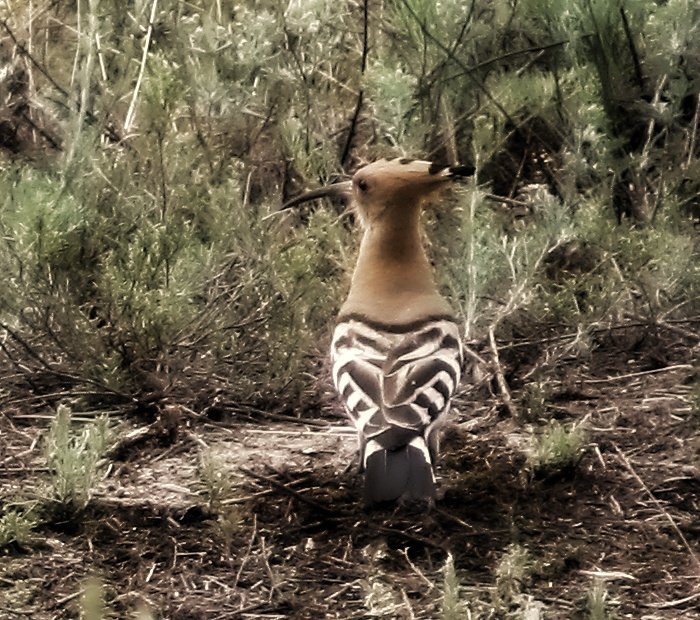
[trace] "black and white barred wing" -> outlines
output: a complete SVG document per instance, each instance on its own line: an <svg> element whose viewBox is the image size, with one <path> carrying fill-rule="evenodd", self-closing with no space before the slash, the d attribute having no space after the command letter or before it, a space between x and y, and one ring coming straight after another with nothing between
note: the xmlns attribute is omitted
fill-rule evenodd
<svg viewBox="0 0 700 620"><path fill-rule="evenodd" d="M360 442L360 460L365 472L365 497L371 503L408 499L432 501L435 495L434 462L438 446L438 428L449 409L449 401L457 386L460 377L462 350L457 326L449 320L431 320L405 327L371 324L358 320L347 320L336 327L332 347L334 382L358 431Z"/></svg>
<svg viewBox="0 0 700 620"><path fill-rule="evenodd" d="M394 427L413 428L421 431L427 437L442 421L449 411L450 400L456 389L460 379L463 353L458 328L454 322L444 320L429 323L402 341L389 352L383 369L382 396L385 424Z"/></svg>
<svg viewBox="0 0 700 620"><path fill-rule="evenodd" d="M462 349L457 326L450 320L436 320L402 330L398 327L375 327L356 320L340 323L336 328L332 349L334 382L344 401L347 411L362 435L362 444L374 438L384 449L393 449L408 444L415 435L427 436L449 410L449 401L459 382L462 359Z"/></svg>
<svg viewBox="0 0 700 620"><path fill-rule="evenodd" d="M382 370L388 351L391 347L391 339L385 334L359 321L353 320L338 324L335 330L331 349L334 383L343 401L348 414L356 426L360 430L367 424L368 420L377 416L381 410L381 396Z"/></svg>

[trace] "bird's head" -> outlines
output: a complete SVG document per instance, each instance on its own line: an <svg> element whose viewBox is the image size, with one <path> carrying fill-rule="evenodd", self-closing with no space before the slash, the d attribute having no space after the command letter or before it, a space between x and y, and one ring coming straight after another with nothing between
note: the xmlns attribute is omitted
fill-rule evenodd
<svg viewBox="0 0 700 620"><path fill-rule="evenodd" d="M353 176L351 183L353 201L362 219L367 223L381 218L387 214L395 214L399 217L409 208L419 206L433 194L454 179L473 174L473 168L465 166L447 166L427 161L399 158L390 160L383 159L360 168Z"/></svg>
<svg viewBox="0 0 700 620"><path fill-rule="evenodd" d="M333 184L298 196L282 206L284 210L323 196L340 196L352 202L364 223L376 221L389 213L399 215L409 209L417 207L425 200L452 180L472 175L475 170L469 166L448 166L426 161L398 158L390 160L383 159L367 165L356 171L351 180Z"/></svg>

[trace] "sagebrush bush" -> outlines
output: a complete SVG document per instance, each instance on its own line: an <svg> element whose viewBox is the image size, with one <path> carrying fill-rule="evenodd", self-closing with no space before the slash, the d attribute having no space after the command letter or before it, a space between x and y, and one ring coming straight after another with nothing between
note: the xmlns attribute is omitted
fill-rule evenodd
<svg viewBox="0 0 700 620"><path fill-rule="evenodd" d="M127 17L117 1L88 2L79 16L72 7L52 6L27 30L26 8L13 7L7 22L18 35L29 37L41 71L22 54L14 62L33 79L11 93L34 112L41 131L19 127L16 135L43 156L2 162L0 182L6 190L0 198L0 322L11 336L3 351L8 370L21 360L48 382L89 383L96 394L130 404L153 392L195 404L221 389L237 401L267 406L294 405L307 398L330 319L339 306L356 245L347 220L326 206L269 221L262 219L288 197L380 156L407 155L474 163L478 174L452 199L452 207L428 215L431 254L443 278L442 287L465 318L467 338L481 338L491 326L502 339L564 329L582 334L629 319L657 322L697 313L700 284L697 238L693 226L699 210L698 65L700 18L692 2L630 3L600 1L493 3L411 1L369 5L366 24L363 4L311 3L159 3L154 28L148 29L151 5L137 3Z"/></svg>

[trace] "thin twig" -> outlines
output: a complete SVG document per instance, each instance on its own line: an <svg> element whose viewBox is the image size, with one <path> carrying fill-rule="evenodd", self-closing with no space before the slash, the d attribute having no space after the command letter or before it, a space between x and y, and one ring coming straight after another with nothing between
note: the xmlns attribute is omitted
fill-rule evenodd
<svg viewBox="0 0 700 620"><path fill-rule="evenodd" d="M517 413L517 409L514 404L501 366L498 352L498 348L496 343L493 326L489 326L489 337L490 345L493 357L493 366L503 403L511 416L516 417Z"/></svg>
<svg viewBox="0 0 700 620"><path fill-rule="evenodd" d="M233 413L238 417L245 416L252 420L266 419L285 422L307 426L315 427L321 429L327 429L331 427L330 423L325 421L303 418L272 412L265 411L251 406L242 407L239 405L235 406L224 403L222 407L224 411L229 411Z"/></svg>
<svg viewBox="0 0 700 620"><path fill-rule="evenodd" d="M484 197L497 202L502 202L508 204L512 206L516 206L527 207L528 209L532 209L532 204L519 200L504 196L488 193L483 193Z"/></svg>
<svg viewBox="0 0 700 620"><path fill-rule="evenodd" d="M344 165L349 155L362 107L364 98L364 89L362 84L362 80L366 71L368 52L368 40L369 8L369 0L364 0L363 7L363 45L360 70L360 78L361 82L354 112L351 121L347 136L340 160L341 166Z"/></svg>
<svg viewBox="0 0 700 620"><path fill-rule="evenodd" d="M429 579L425 575L421 570L411 559L408 552L408 548L406 548L400 551L404 557L409 565L416 574L428 587L428 591L435 589L435 584Z"/></svg>
<svg viewBox="0 0 700 620"><path fill-rule="evenodd" d="M75 126L72 139L67 152L67 162L72 161L79 144L83 126L88 114L88 103L93 64L95 55L93 41L93 36L97 29L97 20L95 14L95 7L92 1L88 1L88 34L84 37L87 48L81 63L79 83L80 91L77 114L74 119ZM80 4L78 1L78 39L77 43L74 69L77 68L77 62L83 46L83 37L81 30ZM70 83L73 89L73 76Z"/></svg>
<svg viewBox="0 0 700 620"><path fill-rule="evenodd" d="M473 75L473 70L467 66L460 60L430 31L425 23L420 18L407 0L401 0L404 6L416 22L420 28L425 37L433 42L438 48L455 62L464 72L464 73L472 82L513 126L517 129L518 125L508 112L495 98L482 82Z"/></svg>
<svg viewBox="0 0 700 620"><path fill-rule="evenodd" d="M450 81L467 74L474 73L491 65L496 64L504 60L527 54L540 54L551 49L565 45L573 41L569 38L543 45L533 46L516 50L492 57L486 60L470 66L465 65L453 57L452 58L460 68L461 72L449 76L443 79L443 81ZM583 34L580 38L590 38L591 34ZM419 94L424 94L424 91L420 91Z"/></svg>
<svg viewBox="0 0 700 620"><path fill-rule="evenodd" d="M690 166L694 156L696 140L700 118L700 93L696 97L696 105L690 129L690 134L688 142L688 156L686 162L686 167Z"/></svg>
<svg viewBox="0 0 700 620"><path fill-rule="evenodd" d="M102 51L100 38L99 34L96 30L95 35L95 41L96 51L100 67L101 75L103 82L107 83L109 78L108 77L104 60L104 56Z"/></svg>
<svg viewBox="0 0 700 620"><path fill-rule="evenodd" d="M625 467L651 499L655 506L667 520L675 532L682 542L688 552L695 567L700 571L700 561L692 548L674 520L657 499L643 480L637 473L625 455L616 444L612 444L614 448Z"/></svg>
<svg viewBox="0 0 700 620"><path fill-rule="evenodd" d="M485 366L488 366L488 362L482 357L468 346L465 343L463 346L463 350L466 355L471 358L475 361Z"/></svg>
<svg viewBox="0 0 700 620"><path fill-rule="evenodd" d="M68 91L59 85L43 66L42 64L37 61L25 46L20 43L9 26L6 20L2 19L0 22L12 40L21 55L29 59L31 63L61 94L67 98L70 98Z"/></svg>
<svg viewBox="0 0 700 620"><path fill-rule="evenodd" d="M8 608L9 607L0 606L0 611L5 612L19 616L27 616L32 617L35 615L35 611L26 611Z"/></svg>
<svg viewBox="0 0 700 620"><path fill-rule="evenodd" d="M620 6L620 12L624 30L627 40L629 49L632 56L635 69L635 76L640 89L644 89L644 79L639 55L634 42L628 20L623 6Z"/></svg>
<svg viewBox="0 0 700 620"><path fill-rule="evenodd" d="M250 556L252 549L253 544L255 539L257 535L257 514L253 512L253 523L252 534L248 543L248 545L242 559L241 564L236 574L233 585L234 590L238 585L242 572Z"/></svg>
<svg viewBox="0 0 700 620"><path fill-rule="evenodd" d="M492 536L498 533L506 533L510 530L504 529L496 529L492 527L487 530L478 530L473 526L456 516L439 507L436 506L432 508L433 512L458 524L464 529L461 535L472 536Z"/></svg>
<svg viewBox="0 0 700 620"><path fill-rule="evenodd" d="M9 335L14 340L34 359L38 361L45 369L50 370L51 366L17 333L5 323L0 321L0 329L5 330Z"/></svg>
<svg viewBox="0 0 700 620"><path fill-rule="evenodd" d="M497 109L506 120L514 127L514 131L519 134L521 133L520 126L505 108L491 93L484 83L474 75L475 67L469 67L462 61L454 55L454 53L428 29L427 25L421 20L407 0L402 0L403 5L411 15L418 25L426 38L430 40L458 66L471 81ZM551 151L555 150L536 132L533 137L547 150ZM540 50L561 45L569 40L555 43L546 46L540 46L538 49ZM513 54L519 54L523 52L519 51Z"/></svg>
<svg viewBox="0 0 700 620"><path fill-rule="evenodd" d="M700 592L698 592L683 598L665 602L663 603L654 603L646 604L647 607L651 607L657 609L666 609L680 606L693 601L700 598Z"/></svg>
<svg viewBox="0 0 700 620"><path fill-rule="evenodd" d="M76 0L76 35L77 43L74 54L69 84L71 89L74 87L79 61L81 54L81 45L80 45L82 37L82 23L81 4L80 0Z"/></svg>
<svg viewBox="0 0 700 620"><path fill-rule="evenodd" d="M384 525L380 525L369 522L367 525L379 532L388 535L393 535L402 537L412 542L425 546L431 547L443 551L447 551L446 545L432 540L423 536L417 535L401 529L389 527Z"/></svg>
<svg viewBox="0 0 700 620"><path fill-rule="evenodd" d="M286 494L291 496L321 512L324 514L331 516L339 516L339 513L315 501L308 498L302 494L290 488L286 485L272 478L255 472L245 467L241 466L238 469L247 475L256 479L267 483Z"/></svg>
<svg viewBox="0 0 700 620"><path fill-rule="evenodd" d="M693 366L689 364L677 364L658 369L654 369L646 371L641 371L620 375L616 375L611 377L598 379L586 379L582 380L582 383L589 384L607 383L625 379L657 374L677 370L693 370Z"/></svg>
<svg viewBox="0 0 700 620"><path fill-rule="evenodd" d="M269 562L269 557L271 553L266 547L264 536L259 536L261 551L261 556L270 580L270 591L268 597L268 602L272 601L273 594L281 595L277 582L277 578L273 571Z"/></svg>
<svg viewBox="0 0 700 620"><path fill-rule="evenodd" d="M48 131L38 125L34 121L25 110L20 113L21 118L31 126L34 131L35 131L42 137L50 144L52 148L59 151L63 151L62 147L55 138L48 133Z"/></svg>
<svg viewBox="0 0 700 620"><path fill-rule="evenodd" d="M666 320L662 322L648 321L650 322L637 322L620 325L614 325L602 328L588 330L587 333L591 335L597 335L615 331L639 328L659 327L675 331L674 325L700 323L700 317L690 317L686 319L678 319ZM527 339L515 342L509 341L497 341L501 349L513 349L528 346L549 344L565 340L574 339L580 336L580 332L577 332L536 339ZM700 339L699 335L693 332L684 330L682 335L696 339Z"/></svg>
<svg viewBox="0 0 700 620"><path fill-rule="evenodd" d="M470 7L463 22L459 33L451 47L451 54L445 58L431 70L430 75L425 81L425 86L418 94L421 98L431 90L434 86L438 76L442 72L451 56L455 54L462 43L469 27L472 22L473 17L476 6L476 0L472 0Z"/></svg>
<svg viewBox="0 0 700 620"><path fill-rule="evenodd" d="M411 604L405 589L401 587L401 592L404 605L408 613L408 620L415 620L415 615Z"/></svg>
<svg viewBox="0 0 700 620"><path fill-rule="evenodd" d="M136 399L130 395L119 391L91 378L72 374L64 371L57 370L47 362L18 334L5 323L0 322L0 328L6 331L14 340L20 344L25 351L43 367L42 370L59 378L67 379L79 383L84 383L98 387L105 392L119 397L132 402L136 402ZM27 368L28 373L35 373L36 369ZM8 356L12 360L3 344L2 348Z"/></svg>

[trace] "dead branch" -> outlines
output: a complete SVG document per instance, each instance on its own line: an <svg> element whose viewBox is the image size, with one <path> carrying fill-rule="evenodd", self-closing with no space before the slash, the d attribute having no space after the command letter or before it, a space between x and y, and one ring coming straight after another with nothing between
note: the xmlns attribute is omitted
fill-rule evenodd
<svg viewBox="0 0 700 620"><path fill-rule="evenodd" d="M362 108L364 99L364 89L361 85L357 98L356 104L341 157L340 162L342 167L347 160L350 151ZM360 70L361 81L366 71L368 53L369 49L368 40L369 6L368 8L369 0L364 0L363 7L363 45Z"/></svg>
<svg viewBox="0 0 700 620"><path fill-rule="evenodd" d="M500 361L494 333L494 326L489 326L489 338L493 359L492 363L504 406L505 406L512 417L517 417L517 409L513 402L508 385L505 378Z"/></svg>
<svg viewBox="0 0 700 620"><path fill-rule="evenodd" d="M689 370L691 371L695 368L689 364L677 364L658 369L655 369L646 371L642 371L598 379L589 379L583 380L583 383L588 384L592 384L607 383L631 378L657 374L677 370Z"/></svg>

